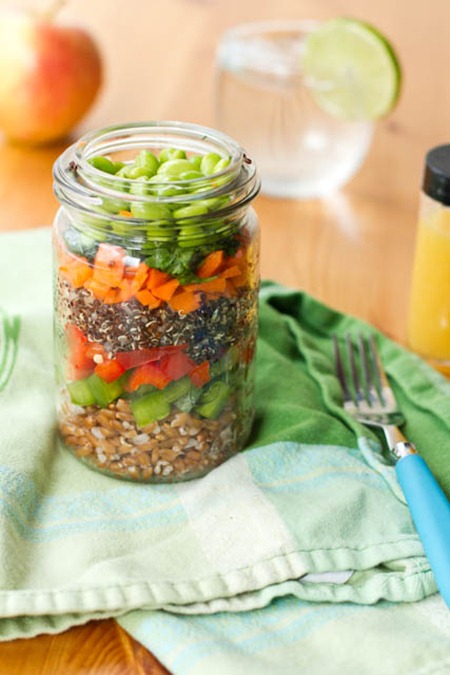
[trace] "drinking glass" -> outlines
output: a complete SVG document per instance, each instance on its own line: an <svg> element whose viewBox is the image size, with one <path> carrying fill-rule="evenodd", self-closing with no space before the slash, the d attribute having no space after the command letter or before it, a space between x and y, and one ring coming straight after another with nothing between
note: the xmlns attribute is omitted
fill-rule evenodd
<svg viewBox="0 0 450 675"><path fill-rule="evenodd" d="M216 126L236 139L257 163L262 181L262 192L273 196L299 198L323 197L338 189L350 180L361 166L369 149L373 133L373 124L368 121L339 119L318 106L313 88L331 86L328 82L312 83L302 74L302 56L307 35L319 25L316 21L264 21L235 26L224 33L219 42L216 55L216 79L215 86Z"/></svg>

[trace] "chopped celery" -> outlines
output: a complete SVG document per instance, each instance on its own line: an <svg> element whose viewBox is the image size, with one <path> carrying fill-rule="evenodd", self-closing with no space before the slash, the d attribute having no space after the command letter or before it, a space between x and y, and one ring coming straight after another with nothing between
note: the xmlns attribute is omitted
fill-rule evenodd
<svg viewBox="0 0 450 675"><path fill-rule="evenodd" d="M118 398L123 393L123 383L122 376L112 382L108 383L94 373L86 380L97 404L101 407L105 407Z"/></svg>
<svg viewBox="0 0 450 675"><path fill-rule="evenodd" d="M83 406L87 406L95 404L96 400L86 379L74 381L67 384L67 388L72 402L76 405Z"/></svg>
<svg viewBox="0 0 450 675"><path fill-rule="evenodd" d="M151 423L164 418L170 413L170 404L166 399L162 391L159 390L132 400L130 403L132 412L138 427L144 427Z"/></svg>
<svg viewBox="0 0 450 675"><path fill-rule="evenodd" d="M198 406L196 406L196 412L205 418L216 419L223 409L230 394L232 389L227 383L219 380L213 382L202 395Z"/></svg>

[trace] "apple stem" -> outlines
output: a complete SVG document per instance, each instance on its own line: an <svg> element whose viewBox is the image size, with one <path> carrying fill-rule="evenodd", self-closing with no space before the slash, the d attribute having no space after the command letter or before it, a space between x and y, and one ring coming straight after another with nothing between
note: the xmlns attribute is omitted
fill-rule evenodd
<svg viewBox="0 0 450 675"><path fill-rule="evenodd" d="M45 20L50 21L54 20L55 18L63 8L67 3L68 5L68 0L52 0L47 8L43 11L42 16Z"/></svg>

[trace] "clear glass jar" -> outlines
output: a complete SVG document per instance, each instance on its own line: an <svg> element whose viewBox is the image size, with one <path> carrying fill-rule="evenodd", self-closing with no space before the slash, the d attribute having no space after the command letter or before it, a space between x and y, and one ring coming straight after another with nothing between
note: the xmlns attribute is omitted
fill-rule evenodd
<svg viewBox="0 0 450 675"><path fill-rule="evenodd" d="M242 449L250 433L253 416L254 356L257 333L257 301L259 281L259 225L251 203L260 188L255 166L235 141L212 129L175 122L154 122L112 127L87 135L66 150L54 165L55 192L61 206L54 223L56 371L59 390L58 423L61 443L82 461L105 474L145 482L169 482L200 477Z"/></svg>

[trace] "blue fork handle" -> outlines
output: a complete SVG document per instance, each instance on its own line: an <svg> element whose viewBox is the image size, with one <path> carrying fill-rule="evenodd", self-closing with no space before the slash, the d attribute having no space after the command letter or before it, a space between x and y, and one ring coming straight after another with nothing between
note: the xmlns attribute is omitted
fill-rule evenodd
<svg viewBox="0 0 450 675"><path fill-rule="evenodd" d="M450 503L432 474L423 458L416 454L410 454L400 459L396 465L396 473L410 510L415 525L421 540L438 588L446 604L450 607Z"/></svg>

